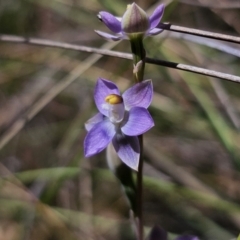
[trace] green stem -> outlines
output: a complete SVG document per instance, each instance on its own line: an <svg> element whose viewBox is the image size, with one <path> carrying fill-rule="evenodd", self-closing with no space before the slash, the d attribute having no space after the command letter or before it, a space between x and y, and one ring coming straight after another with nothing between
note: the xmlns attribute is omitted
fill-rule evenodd
<svg viewBox="0 0 240 240"><path fill-rule="evenodd" d="M143 38L138 36L135 37L130 40L132 53L133 54L134 74L134 82L137 83L143 81L145 65L145 56L146 58L145 50L143 44ZM138 136L140 145L140 152L139 165L137 175L137 195L136 193L137 198L136 200L137 206L137 210L136 214L138 218L138 240L143 240L144 235L143 232L143 225L142 212L143 190L143 135L139 135L141 136Z"/></svg>
<svg viewBox="0 0 240 240"><path fill-rule="evenodd" d="M134 81L135 83L139 83L139 82L143 81L145 65L145 56L146 58L145 50L143 44L143 39L137 37L130 40L132 53L133 55L133 62L135 67L141 60L142 62L141 66L136 74L134 74Z"/></svg>
<svg viewBox="0 0 240 240"><path fill-rule="evenodd" d="M138 228L139 240L143 240L143 219L142 215L143 191L143 135L141 135L137 138L139 138L140 148L140 155L138 171L137 176L137 212L139 221L138 226Z"/></svg>

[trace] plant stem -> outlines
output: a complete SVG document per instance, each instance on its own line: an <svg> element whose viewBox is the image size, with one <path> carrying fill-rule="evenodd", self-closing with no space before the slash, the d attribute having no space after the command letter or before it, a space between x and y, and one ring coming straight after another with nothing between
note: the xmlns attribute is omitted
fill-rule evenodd
<svg viewBox="0 0 240 240"><path fill-rule="evenodd" d="M139 166L137 176L137 210L139 222L138 221L138 226L139 240L143 240L143 219L142 215L143 191L143 135L141 135L137 138L139 138L140 148L140 153Z"/></svg>
<svg viewBox="0 0 240 240"><path fill-rule="evenodd" d="M136 193L137 198L136 200L137 206L137 210L136 214L138 218L138 227L137 225L138 233L138 240L143 240L144 235L143 230L142 206L143 198L143 135L139 135L141 136L138 136L140 147L140 154L138 170L137 175L137 195ZM142 37L136 36L137 37L130 39L131 44L131 48L133 56L134 72L133 70L134 82L137 83L143 81L145 65L145 56L146 56Z"/></svg>
<svg viewBox="0 0 240 240"><path fill-rule="evenodd" d="M141 61L141 65L140 65L136 74L134 74L134 81L135 83L139 83L139 82L143 81L145 65L145 56L146 58L145 50L143 44L142 38L134 38L134 39L130 41L131 45L131 47L133 58L133 63L135 68Z"/></svg>

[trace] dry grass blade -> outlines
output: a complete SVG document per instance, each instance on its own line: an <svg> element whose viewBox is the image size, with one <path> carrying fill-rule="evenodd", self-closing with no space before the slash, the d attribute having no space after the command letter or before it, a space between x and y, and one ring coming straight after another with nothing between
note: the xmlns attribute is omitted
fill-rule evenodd
<svg viewBox="0 0 240 240"><path fill-rule="evenodd" d="M6 198L8 202L11 198L19 201L22 203L26 202L28 207L32 208L32 212L33 216L37 216L46 221L49 227L56 237L58 239L64 239L69 238L67 239L75 240L76 238L73 233L69 230L64 222L56 212L49 206L44 204L27 189L22 182L11 173L4 165L0 164L0 174L6 177L1 179L1 200ZM10 182L7 177L11 178ZM25 213L28 214L30 213Z"/></svg>
<svg viewBox="0 0 240 240"><path fill-rule="evenodd" d="M237 130L240 130L240 122L238 116L234 107L231 103L231 100L226 91L220 82L216 79L210 79L210 82L215 92L219 99L227 114L232 123Z"/></svg>
<svg viewBox="0 0 240 240"><path fill-rule="evenodd" d="M68 76L58 83L52 88L38 101L33 105L32 105L27 113L20 118L4 133L0 139L0 150L20 131L21 131L28 121L30 120L39 112L55 97L62 91L72 83L85 71L101 58L101 56L99 55L93 54L87 58L83 64L75 68ZM112 48L116 43L107 43L102 46L103 49Z"/></svg>

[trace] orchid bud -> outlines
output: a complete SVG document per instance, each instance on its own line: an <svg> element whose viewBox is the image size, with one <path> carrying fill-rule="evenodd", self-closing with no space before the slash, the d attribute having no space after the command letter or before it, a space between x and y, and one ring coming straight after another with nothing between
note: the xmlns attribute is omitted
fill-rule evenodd
<svg viewBox="0 0 240 240"><path fill-rule="evenodd" d="M130 5L128 5L127 9L122 18L121 17L117 17L108 12L102 11L97 15L100 21L101 21L108 27L110 31L114 33L114 35L109 33L103 32L95 29L95 32L106 39L114 41L118 41L123 39L127 39L132 40L135 36L139 37L152 36L156 35L162 32L164 30L158 27L164 12L164 4L159 5L149 17L147 15L145 11L139 7L135 2Z"/></svg>
<svg viewBox="0 0 240 240"><path fill-rule="evenodd" d="M147 15L145 11L139 7L136 3L132 3L131 5L128 5L127 9L123 16L121 24L122 25L122 29L126 34L139 33L145 33L149 28L149 20Z"/></svg>
<svg viewBox="0 0 240 240"><path fill-rule="evenodd" d="M147 239L148 240L167 240L168 238L167 233L164 229L157 225L153 227Z"/></svg>

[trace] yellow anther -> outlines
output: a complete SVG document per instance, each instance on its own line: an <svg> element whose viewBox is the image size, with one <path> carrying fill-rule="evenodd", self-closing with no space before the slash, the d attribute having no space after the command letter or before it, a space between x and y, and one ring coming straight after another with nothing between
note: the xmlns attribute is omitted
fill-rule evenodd
<svg viewBox="0 0 240 240"><path fill-rule="evenodd" d="M106 102L110 104L114 104L112 105L122 103L123 101L122 97L118 95L114 94L109 94L111 95L108 95L105 99Z"/></svg>

